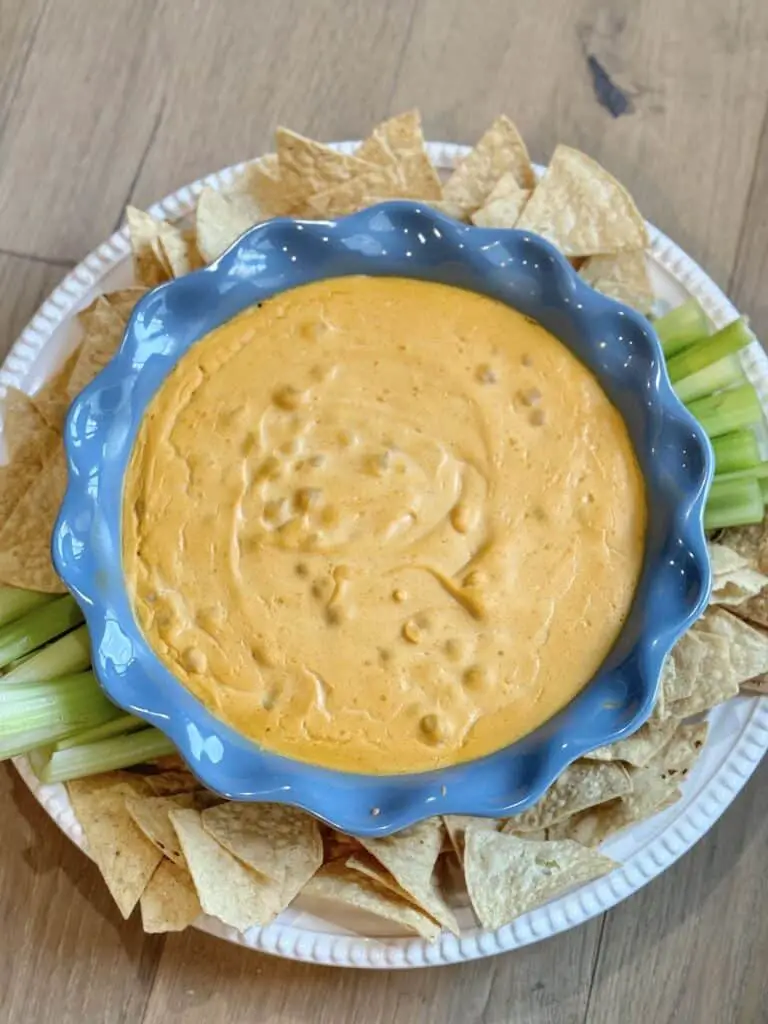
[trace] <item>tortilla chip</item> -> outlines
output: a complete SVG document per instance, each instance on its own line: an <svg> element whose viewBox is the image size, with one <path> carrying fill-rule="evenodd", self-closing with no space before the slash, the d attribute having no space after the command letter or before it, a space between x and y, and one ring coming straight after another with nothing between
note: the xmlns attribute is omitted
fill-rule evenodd
<svg viewBox="0 0 768 1024"><path fill-rule="evenodd" d="M340 185L371 170L371 165L353 156L341 153L329 147L279 126L276 132L276 142L279 176L286 200L296 206L300 205L312 195Z"/></svg>
<svg viewBox="0 0 768 1024"><path fill-rule="evenodd" d="M279 885L282 906L288 906L323 863L323 845L317 821L305 812L282 804L227 802L202 812L202 826L222 846L261 876Z"/></svg>
<svg viewBox="0 0 768 1024"><path fill-rule="evenodd" d="M279 894L274 883L267 882L226 850L203 828L200 813L193 809L176 809L169 812L171 821L178 837L203 910L228 925L242 932L255 925L265 925L273 919L280 910Z"/></svg>
<svg viewBox="0 0 768 1024"><path fill-rule="evenodd" d="M588 258L580 268L579 274L591 287L607 296L625 304L646 315L653 309L654 295L649 277L646 257L643 249L614 255L598 255Z"/></svg>
<svg viewBox="0 0 768 1024"><path fill-rule="evenodd" d="M680 724L669 741L649 764L650 768L655 764L664 776L686 774L693 765L700 755L706 742L709 726L705 720L701 722Z"/></svg>
<svg viewBox="0 0 768 1024"><path fill-rule="evenodd" d="M167 256L160 245L161 222L156 220L148 213L130 205L125 210L126 223L133 255L134 276L140 284L152 288L170 279L173 275Z"/></svg>
<svg viewBox="0 0 768 1024"><path fill-rule="evenodd" d="M723 544L709 543L708 548L713 576L712 589L709 603L728 606L737 606L760 593L768 584L768 576L754 570L746 557Z"/></svg>
<svg viewBox="0 0 768 1024"><path fill-rule="evenodd" d="M639 767L646 766L654 756L665 747L678 727L677 722L670 718L663 722L647 722L629 737L596 749L585 756L587 760L610 761L621 761Z"/></svg>
<svg viewBox="0 0 768 1024"><path fill-rule="evenodd" d="M396 170L392 168L374 167L372 170L321 192L315 193L306 199L306 215L317 218L326 218L349 215L372 204L370 197L375 196L381 201L394 198L408 198L407 188L400 183Z"/></svg>
<svg viewBox="0 0 768 1024"><path fill-rule="evenodd" d="M768 695L768 674L762 674L744 682L740 686L740 692L750 695Z"/></svg>
<svg viewBox="0 0 768 1024"><path fill-rule="evenodd" d="M187 870L168 860L162 860L155 871L140 899L140 906L143 928L146 933L161 933L182 931L196 920L202 911L191 876Z"/></svg>
<svg viewBox="0 0 768 1024"><path fill-rule="evenodd" d="M631 791L631 784L627 770L620 764L595 761L577 761L567 767L546 792L531 808L508 819L501 830L506 833L536 831L550 826L584 809L621 796Z"/></svg>
<svg viewBox="0 0 768 1024"><path fill-rule="evenodd" d="M546 173L535 189L516 226L543 236L569 257L609 254L644 249L649 241L644 222L631 197L621 184L596 162L582 153L567 146L558 145Z"/></svg>
<svg viewBox="0 0 768 1024"><path fill-rule="evenodd" d="M264 219L264 214L253 197L245 193L226 195L210 187L205 187L198 200L196 225L198 249L206 262L211 262L224 252L247 230Z"/></svg>
<svg viewBox="0 0 768 1024"><path fill-rule="evenodd" d="M494 819L467 815L443 815L442 819L453 850L461 863L463 863L465 834L467 827L474 824L479 828L484 827L494 831L498 830L500 822Z"/></svg>
<svg viewBox="0 0 768 1024"><path fill-rule="evenodd" d="M513 172L506 172L498 181L486 199L484 205L471 216L472 222L477 226L484 227L511 228L515 226L531 194L531 190L523 188L518 184L516 176Z"/></svg>
<svg viewBox="0 0 768 1024"><path fill-rule="evenodd" d="M70 402L68 389L70 380L79 357L79 345L67 358L61 367L32 397L32 401L36 409L49 427L57 432L61 432L63 428Z"/></svg>
<svg viewBox="0 0 768 1024"><path fill-rule="evenodd" d="M276 154L270 154L249 165L230 188L222 190L228 195L244 194L250 197L262 213L262 217L274 217L291 215L303 204L291 191L280 177L279 163Z"/></svg>
<svg viewBox="0 0 768 1024"><path fill-rule="evenodd" d="M109 293L105 293L103 297L126 324L129 320L135 306L138 302L150 289L142 286L133 286L124 289L120 289Z"/></svg>
<svg viewBox="0 0 768 1024"><path fill-rule="evenodd" d="M165 856L178 866L186 867L186 862L176 833L170 821L169 812L174 809L195 807L195 798L193 793L184 793L173 796L153 796L147 797L133 796L126 799L126 807L131 817L144 834Z"/></svg>
<svg viewBox="0 0 768 1024"><path fill-rule="evenodd" d="M400 183L405 193L419 199L441 199L442 187L439 177L428 156L422 131L420 112L412 110L382 122L373 131L370 137L358 147L355 156L360 160L385 166L395 165Z"/></svg>
<svg viewBox="0 0 768 1024"><path fill-rule="evenodd" d="M325 865L312 877L303 890L303 895L310 898L339 902L373 914L399 925L431 942L439 936L440 928L432 919L376 882L339 863Z"/></svg>
<svg viewBox="0 0 768 1024"><path fill-rule="evenodd" d="M677 802L683 794L673 780L660 780L657 775L648 775L634 780L636 789L631 803L621 798L587 810L549 829L549 841L569 839L587 847L593 847L599 845L612 835L635 823L646 819Z"/></svg>
<svg viewBox="0 0 768 1024"><path fill-rule="evenodd" d="M739 617L755 625L768 628L768 589L765 589L758 594L735 606L731 606L730 610Z"/></svg>
<svg viewBox="0 0 768 1024"><path fill-rule="evenodd" d="M432 818L410 827L394 835L379 839L361 838L362 844L383 866L393 877L398 884L422 910L449 931L458 934L458 926L454 915L434 881L434 868L442 847L443 837L443 825L439 818Z"/></svg>
<svg viewBox="0 0 768 1024"><path fill-rule="evenodd" d="M324 862L328 862L337 860L346 861L350 855L356 854L364 849L359 840L329 828L323 832Z"/></svg>
<svg viewBox="0 0 768 1024"><path fill-rule="evenodd" d="M721 543L729 547L745 557L750 565L762 573L768 574L768 517L760 524L731 528L723 531L719 538Z"/></svg>
<svg viewBox="0 0 768 1024"><path fill-rule="evenodd" d="M136 825L126 809L126 798L143 791L140 780L134 783L123 776L119 782L108 781L103 785L96 784L89 778L68 783L67 788L76 815L83 829L88 844L88 848L124 918L128 918L147 886L163 856Z"/></svg>
<svg viewBox="0 0 768 1024"><path fill-rule="evenodd" d="M675 702L672 709L674 714L681 718L691 716L723 702L738 693L740 684L756 676L768 671L768 635L744 622L736 616L718 608L710 608L690 632L703 644L703 654L695 689L690 696Z"/></svg>
<svg viewBox="0 0 768 1024"><path fill-rule="evenodd" d="M617 865L611 860L572 841L552 842L533 842L507 834L494 832L472 825L466 830L465 873L471 904L484 928L497 929L566 890L584 884L613 870Z"/></svg>
<svg viewBox="0 0 768 1024"><path fill-rule="evenodd" d="M106 365L116 352L122 340L125 329L125 322L117 310L106 297L100 296L88 307L77 315L84 332L84 337L68 385L68 395L70 402L85 388Z"/></svg>
<svg viewBox="0 0 768 1024"><path fill-rule="evenodd" d="M10 462L0 468L0 533L20 501L34 485L57 441L57 434L46 422L30 397L15 388L9 387L3 405L3 426L9 452Z"/></svg>
<svg viewBox="0 0 768 1024"><path fill-rule="evenodd" d="M65 593L66 589L54 570L51 555L51 540L53 528L64 496L67 480L67 468L63 446L57 441L50 451L41 469L16 504L0 530L0 581L6 585L52 593Z"/></svg>
<svg viewBox="0 0 768 1024"><path fill-rule="evenodd" d="M443 188L443 199L456 203L469 215L483 206L502 175L512 172L518 185L523 189L533 189L536 180L526 146L516 127L506 116L502 115L494 121L471 152L461 160Z"/></svg>
<svg viewBox="0 0 768 1024"><path fill-rule="evenodd" d="M185 768L168 770L157 774L146 774L144 778L147 786L154 796L172 796L197 790L201 785L192 773Z"/></svg>

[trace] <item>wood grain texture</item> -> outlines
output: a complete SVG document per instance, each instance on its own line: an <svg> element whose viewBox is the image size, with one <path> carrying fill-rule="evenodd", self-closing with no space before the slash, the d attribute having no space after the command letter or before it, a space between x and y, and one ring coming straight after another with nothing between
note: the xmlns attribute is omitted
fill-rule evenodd
<svg viewBox="0 0 768 1024"><path fill-rule="evenodd" d="M112 231L128 198L145 204L194 177L265 149L277 122L327 139L361 136L375 119L413 104L422 107L428 136L471 142L500 109L517 118L537 159L545 160L558 139L580 146L601 159L631 187L646 214L689 250L731 292L763 333L768 330L768 7L763 0L727 5L711 0L541 0L536 4L491 0L118 0L105 5L80 0L0 1L0 355L72 261ZM237 1024L247 1022L414 1024L435 1020L453 1024L759 1024L767 1020L768 898L765 865L768 769L764 768L713 831L670 871L605 917L542 945L488 961L439 970L380 974L315 968L264 957L194 933L162 939L142 937L137 920L121 921L92 865L57 830L9 771L0 769L0 812L4 826L0 865L0 1019L6 1024ZM628 112L614 118L598 100L593 76L597 65L622 92Z"/></svg>

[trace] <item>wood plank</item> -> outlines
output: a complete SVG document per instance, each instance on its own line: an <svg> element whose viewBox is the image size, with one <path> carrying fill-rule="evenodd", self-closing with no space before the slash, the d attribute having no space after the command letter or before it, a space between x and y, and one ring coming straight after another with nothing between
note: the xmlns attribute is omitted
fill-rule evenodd
<svg viewBox="0 0 768 1024"><path fill-rule="evenodd" d="M133 202L145 205L200 176L271 149L273 128L279 123L327 139L358 137L388 112L400 52L406 40L414 0L393 0L377 5L360 0L315 0L310 5L300 0L230 0L224 17L221 5L199 0L182 4L170 2L164 6L162 28L171 66L163 118L133 193Z"/></svg>
<svg viewBox="0 0 768 1024"><path fill-rule="evenodd" d="M705 1022L709 1024L757 1024L768 1019L768 976L765 967L768 950L768 874L764 860L768 843L768 762L761 767L735 803L702 842L672 868L609 915L602 940L587 1024L615 1024L620 1007L622 1020L629 1022Z"/></svg>
<svg viewBox="0 0 768 1024"><path fill-rule="evenodd" d="M13 256L0 252L0 295L4 296L0 310L0 362L4 358L13 343L46 297L67 272L67 266L52 266L46 263Z"/></svg>
<svg viewBox="0 0 768 1024"><path fill-rule="evenodd" d="M731 283L731 295L738 308L750 316L753 328L764 346L768 347L768 121L768 106L767 102L762 134L747 205L743 218L743 228L736 264Z"/></svg>
<svg viewBox="0 0 768 1024"><path fill-rule="evenodd" d="M54 2L47 6L22 75L2 135L3 160L0 164L0 249L59 259L79 258L110 234L119 218L162 106L163 61L159 57L159 38L153 30L157 0L112 0L107 4Z"/></svg>
<svg viewBox="0 0 768 1024"><path fill-rule="evenodd" d="M9 106L13 99L20 78L36 36L37 29L47 0L29 0L23 4L15 0L0 0L0 66L3 70L0 79L0 132L6 118Z"/></svg>
<svg viewBox="0 0 768 1024"><path fill-rule="evenodd" d="M483 961L431 970L390 972L343 971L280 960L237 947L229 947L197 932L167 938L143 1024L207 1024L246 1021L250 1024L285 1021L325 1024L363 1021L367 1024L416 1024L425 1020L451 1024L512 1021L528 1024L574 1024L583 1020L600 926L599 919L572 933L512 954Z"/></svg>
<svg viewBox="0 0 768 1024"><path fill-rule="evenodd" d="M137 917L124 923L95 868L49 819L10 766L0 766L0 817L3 822L3 850L0 859L0 919L3 923L3 940L0 944L0 1020L12 1024L75 1024L94 1022L101 1024L132 1024L141 1020L163 939L144 935Z"/></svg>
<svg viewBox="0 0 768 1024"><path fill-rule="evenodd" d="M546 161L557 141L578 146L605 164L633 192L644 214L683 246L723 285L727 284L734 263L741 222L755 160L768 86L768 4L756 2L730 5L681 0L665 4L644 0L633 4L595 0L554 0L511 7L505 0L489 0L481 6L457 0L422 0L418 6L390 105L393 110L420 104L431 137L470 142L501 109L517 120L536 160ZM595 57L631 99L632 111L614 119L597 100L587 58Z"/></svg>

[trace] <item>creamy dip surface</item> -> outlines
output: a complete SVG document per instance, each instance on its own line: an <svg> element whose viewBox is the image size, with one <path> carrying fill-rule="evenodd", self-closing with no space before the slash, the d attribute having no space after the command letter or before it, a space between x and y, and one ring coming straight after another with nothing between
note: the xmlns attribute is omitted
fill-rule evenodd
<svg viewBox="0 0 768 1024"><path fill-rule="evenodd" d="M212 332L187 351L156 394L143 419L126 478L123 501L123 561L136 615L148 642L167 667L218 716L271 751L322 766L378 774L428 770L495 752L540 725L584 688L612 647L630 608L643 560L646 511L644 484L624 423L590 372L552 334L504 304L469 291L410 279L349 277L322 281L277 295Z"/></svg>

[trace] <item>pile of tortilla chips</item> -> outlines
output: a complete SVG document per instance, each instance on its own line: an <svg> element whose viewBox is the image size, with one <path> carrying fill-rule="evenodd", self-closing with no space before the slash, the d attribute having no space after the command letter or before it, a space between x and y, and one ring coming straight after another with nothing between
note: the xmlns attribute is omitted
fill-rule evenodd
<svg viewBox="0 0 768 1024"><path fill-rule="evenodd" d="M320 910L339 903L386 921L392 928L435 940L443 929L458 934L455 909L468 899L481 925L496 928L563 891L610 871L614 864L595 848L611 835L666 808L681 797L680 785L704 746L708 726L701 713L741 693L768 693L768 525L724 532L710 548L715 581L709 610L675 647L665 666L658 700L650 720L632 736L595 751L567 768L534 807L502 821L462 816L435 817L389 838L357 840L328 828L301 811L278 805L225 802L205 790L182 765L152 765L75 781L67 787L90 851L124 917L138 905L147 932L183 930L203 911L240 931L270 922L301 893L303 906ZM416 110L380 123L351 156L281 128L276 133L276 152L250 164L228 188L202 190L193 222L173 225L131 208L126 212L137 286L100 297L79 314L80 338L57 374L31 398L11 388L4 405L9 464L0 469L0 583L53 592L64 590L49 561L49 538L66 479L61 433L68 404L114 354L134 304L146 290L212 261L250 226L273 216L337 217L387 198L412 198L479 227L520 227L545 236L569 258L592 286L645 312L654 303L646 265L647 229L629 194L611 175L583 153L560 145L538 183L522 138L509 118L499 117L445 181L429 160Z"/></svg>

